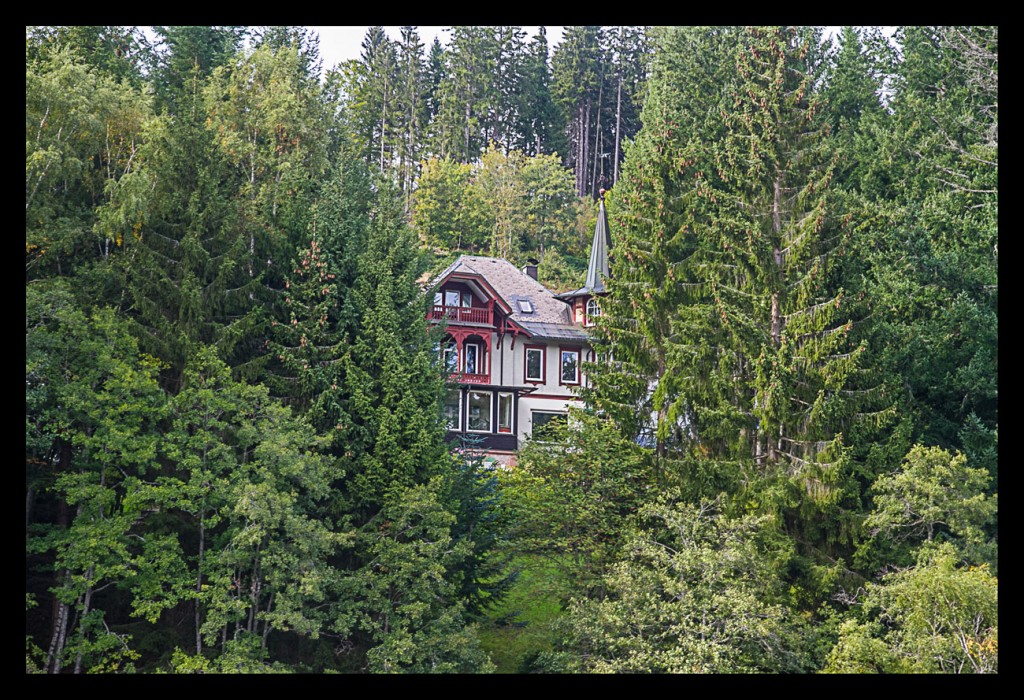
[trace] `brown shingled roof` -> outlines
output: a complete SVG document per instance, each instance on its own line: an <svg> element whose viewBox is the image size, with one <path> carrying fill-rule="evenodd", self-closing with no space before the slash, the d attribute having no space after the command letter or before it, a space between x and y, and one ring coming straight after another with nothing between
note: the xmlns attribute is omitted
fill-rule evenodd
<svg viewBox="0 0 1024 700"><path fill-rule="evenodd" d="M569 306L557 299L551 291L504 259L489 257L462 255L435 278L434 285L455 273L478 275L484 279L513 311L510 318L534 335L545 337L586 339L586 333L572 322ZM529 301L533 309L533 313L524 313L518 303L521 299Z"/></svg>

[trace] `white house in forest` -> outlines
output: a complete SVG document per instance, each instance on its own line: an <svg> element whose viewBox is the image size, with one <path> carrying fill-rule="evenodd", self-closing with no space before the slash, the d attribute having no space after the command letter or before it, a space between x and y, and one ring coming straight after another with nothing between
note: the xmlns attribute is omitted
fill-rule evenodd
<svg viewBox="0 0 1024 700"><path fill-rule="evenodd" d="M506 463L523 442L550 421L565 420L569 406L579 404L575 391L586 383L581 364L594 359L587 331L600 311L597 298L605 293L610 239L602 193L585 286L575 291L555 295L538 281L536 264L521 270L502 258L462 255L434 279L435 299L428 319L434 323L445 322L445 335L440 352L451 377L444 405L451 440L465 434L478 436L480 446L499 461Z"/></svg>

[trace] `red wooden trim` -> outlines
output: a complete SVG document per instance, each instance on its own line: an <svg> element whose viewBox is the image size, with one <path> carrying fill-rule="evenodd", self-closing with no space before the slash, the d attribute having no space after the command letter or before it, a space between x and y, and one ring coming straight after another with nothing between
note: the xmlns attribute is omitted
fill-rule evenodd
<svg viewBox="0 0 1024 700"><path fill-rule="evenodd" d="M532 338L533 336L530 332L517 323L513 320L515 319L507 318L507 322L511 328L513 328L516 332L524 334L527 338Z"/></svg>
<svg viewBox="0 0 1024 700"><path fill-rule="evenodd" d="M582 378L582 347L578 346L559 346L558 359L558 374L560 386L577 386L581 384ZM576 381L563 381L562 374L562 352L575 352L577 360L576 363Z"/></svg>
<svg viewBox="0 0 1024 700"><path fill-rule="evenodd" d="M442 285L448 280L470 279L479 283L487 290L494 300L499 303L506 313L511 313L512 309L504 301L483 276L454 272L440 282L438 286Z"/></svg>
<svg viewBox="0 0 1024 700"><path fill-rule="evenodd" d="M547 345L524 345L524 365L523 380L525 383L538 384L542 384L546 382L546 363ZM540 380L534 379L527 378L528 358L528 351L532 349L537 349L541 351L541 376Z"/></svg>

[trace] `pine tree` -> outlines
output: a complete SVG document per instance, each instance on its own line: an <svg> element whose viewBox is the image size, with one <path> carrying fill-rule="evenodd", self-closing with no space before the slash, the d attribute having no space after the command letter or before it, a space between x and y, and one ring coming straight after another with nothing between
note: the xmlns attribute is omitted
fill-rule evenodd
<svg viewBox="0 0 1024 700"><path fill-rule="evenodd" d="M520 116L524 141L522 149L527 155L534 156L541 154L564 153L564 127L560 121L560 116L552 99L550 86L551 78L546 31L541 25L536 36L531 39L527 48L522 85Z"/></svg>
<svg viewBox="0 0 1024 700"><path fill-rule="evenodd" d="M401 207L391 190L383 189L370 213L369 233L358 260L356 281L350 297L358 318L342 359L343 375L339 384L344 410L350 421L339 429L338 441L346 449L345 471L351 475L345 490L361 523L377 512L387 495L426 480L437 473L446 456L440 414L437 408L441 393L441 377L426 326L427 305L431 301L416 282L420 273L414 235L402 222Z"/></svg>
<svg viewBox="0 0 1024 700"><path fill-rule="evenodd" d="M444 71L445 78L438 88L437 96L438 106L432 129L435 141L433 147L434 155L464 163L474 161L487 145L494 130L491 114L495 107L497 96L496 74L499 48L492 27L458 26L451 28L452 37L445 54L447 59Z"/></svg>
<svg viewBox="0 0 1024 700"><path fill-rule="evenodd" d="M489 139L507 153L513 150L523 151L525 147L525 132L522 120L522 97L524 88L527 54L524 42L525 34L521 27L511 26L500 26L495 28L495 38L498 50L496 59L495 100L491 119L493 126Z"/></svg>
<svg viewBox="0 0 1024 700"><path fill-rule="evenodd" d="M404 202L406 214L410 211L412 194L424 145L425 126L429 117L426 108L425 96L427 75L424 63L423 45L414 27L406 26L401 28L401 39L398 51L399 77L396 105L396 129L399 134L398 149L398 180L405 197Z"/></svg>
<svg viewBox="0 0 1024 700"><path fill-rule="evenodd" d="M269 345L272 356L270 385L285 401L307 416L320 433L335 436L344 421L339 384L346 347L356 332L360 312L353 299L353 290L358 274L358 259L366 244L372 195L365 165L358 161L340 161L324 187L320 199L314 206L306 242L298 252L285 283L284 304L287 315L281 322L274 321Z"/></svg>
<svg viewBox="0 0 1024 700"><path fill-rule="evenodd" d="M373 164L382 172L391 166L396 138L394 127L396 116L394 109L398 86L397 67L397 47L387 36L381 26L373 26L368 29L363 41L360 61L355 64L355 81L352 87L354 100L353 133L359 140L360 156L369 164Z"/></svg>
<svg viewBox="0 0 1024 700"><path fill-rule="evenodd" d="M590 191L592 186L590 166L594 157L591 143L595 133L592 126L600 109L599 90L602 86L601 74L601 28L596 26L572 26L565 29L562 42L556 47L552 60L552 95L561 112L566 128L568 150L563 156L564 162L575 172L577 194L582 197Z"/></svg>
<svg viewBox="0 0 1024 700"><path fill-rule="evenodd" d="M166 107L173 113L184 113L190 106L188 94L206 77L218 66L223 64L240 49L246 34L245 28L237 26L155 26L154 31L159 39L158 46L164 48L154 56L152 72L158 107Z"/></svg>
<svg viewBox="0 0 1024 700"><path fill-rule="evenodd" d="M815 88L820 67L818 38L811 30L752 28L738 32L694 29L665 32L664 69L656 65L642 133L625 174L623 245L616 248L611 298L621 295L606 312L610 354L620 371L610 374L604 403L629 422L628 406L653 419L653 441L662 469L698 494L737 489L742 481L761 503L784 511L795 534L813 547L840 540L849 543L860 494L845 433L858 420L880 421L890 414L859 369L866 347L850 338L856 307L838 284L837 262L846 252L850 233L845 221L834 217L829 189L835 163ZM689 86L672 76L676 67L696 66L708 59L722 61ZM711 49L703 58L686 58L695 42Z"/></svg>

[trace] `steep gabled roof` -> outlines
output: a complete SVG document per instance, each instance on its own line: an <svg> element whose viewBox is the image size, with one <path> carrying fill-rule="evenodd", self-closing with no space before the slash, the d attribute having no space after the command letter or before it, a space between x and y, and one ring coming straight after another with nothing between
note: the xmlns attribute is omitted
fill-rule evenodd
<svg viewBox="0 0 1024 700"><path fill-rule="evenodd" d="M569 307L557 299L551 291L504 259L479 256L462 255L437 276L431 285L435 287L449 277L474 277L488 285L510 310L509 318L533 336L585 341L588 335L572 322Z"/></svg>

